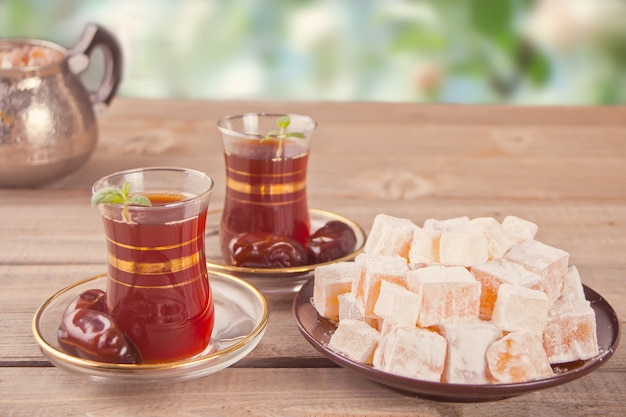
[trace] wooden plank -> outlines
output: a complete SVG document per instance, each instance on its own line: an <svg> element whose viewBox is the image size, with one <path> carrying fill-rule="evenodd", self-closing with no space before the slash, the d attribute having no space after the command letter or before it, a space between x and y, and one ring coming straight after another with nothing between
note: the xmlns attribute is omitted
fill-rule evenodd
<svg viewBox="0 0 626 417"><path fill-rule="evenodd" d="M626 126L625 116L626 106L596 107L573 106L569 107L558 106L530 107L521 106L457 105L438 105L403 103L382 103L364 102L358 103L293 101L289 102L257 101L209 101L145 100L124 98L116 100L104 116L102 124L106 125L110 121L131 123L142 118L153 120L157 127L171 120L177 120L182 125L190 121L201 121L208 126L215 126L215 122L224 115L255 111L300 113L309 114L316 118L324 117L333 122L354 123L366 122L379 123L405 123L422 125L437 124L448 124L464 126L481 125L515 125L519 126L536 125L546 128L552 126L586 126L590 125L613 126Z"/></svg>
<svg viewBox="0 0 626 417"><path fill-rule="evenodd" d="M599 372L568 384L500 401L484 403L469 403L434 402L388 388L360 377L350 371L338 368L314 369L227 369L219 373L195 380L178 383L122 385L90 382L53 368L0 368L0 408L6 416L59 415L120 416L132 415L143 416L199 415L224 416L315 416L336 417L349 415L388 416L437 416L460 415L468 417L482 417L488 415L539 415L547 417L599 415L597 416L624 416L623 390L624 372ZM623 386L618 392L616 386Z"/></svg>

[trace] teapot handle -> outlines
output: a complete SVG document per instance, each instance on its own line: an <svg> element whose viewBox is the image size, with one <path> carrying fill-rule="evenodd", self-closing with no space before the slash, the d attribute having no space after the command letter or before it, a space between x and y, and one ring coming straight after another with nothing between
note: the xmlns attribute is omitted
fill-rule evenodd
<svg viewBox="0 0 626 417"><path fill-rule="evenodd" d="M91 91L91 99L94 104L103 103L108 106L115 95L118 87L121 81L123 56L121 48L115 37L108 31L99 25L90 23L86 27L78 42L71 51L70 55L82 54L89 57L96 48L101 48L104 56L104 71L103 78L95 91Z"/></svg>

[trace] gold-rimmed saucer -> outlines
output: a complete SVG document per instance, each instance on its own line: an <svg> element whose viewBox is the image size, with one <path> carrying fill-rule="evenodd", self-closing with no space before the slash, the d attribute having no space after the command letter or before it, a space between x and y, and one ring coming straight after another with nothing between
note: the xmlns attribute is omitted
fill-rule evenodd
<svg viewBox="0 0 626 417"><path fill-rule="evenodd" d="M320 228L330 221L340 221L348 225L353 231L356 237L356 243L354 251L347 255L329 262L307 265L282 268L252 268L240 267L226 264L221 253L219 238L219 230L222 211L210 211L207 217L206 234L206 247L207 267L211 270L225 272L244 279L252 284L264 293L287 292L296 292L312 275L316 267L337 262L353 260L363 249L366 239L366 234L363 228L352 220L338 214L324 210L309 208L312 233Z"/></svg>
<svg viewBox="0 0 626 417"><path fill-rule="evenodd" d="M263 337L269 316L269 309L265 297L254 287L241 279L225 273L210 271L209 276L215 308L215 324L210 344L202 353L190 358L172 362L141 364L114 364L83 359L65 353L60 347L57 340L57 331L64 309L74 297L88 289L105 289L106 275L99 275L74 283L56 293L40 306L33 319L32 328L35 339L45 357L54 365L69 372L99 381L121 383L163 382L192 379L218 372L242 359L253 350Z"/></svg>

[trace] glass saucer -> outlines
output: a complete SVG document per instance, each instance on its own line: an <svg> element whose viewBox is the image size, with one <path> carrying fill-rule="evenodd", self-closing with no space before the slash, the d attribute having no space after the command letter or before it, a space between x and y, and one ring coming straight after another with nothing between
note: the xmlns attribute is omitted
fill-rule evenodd
<svg viewBox="0 0 626 417"><path fill-rule="evenodd" d="M356 238L355 250L346 256L324 263L282 268L250 268L227 265L222 257L219 239L219 232L222 210L209 212L207 217L205 246L207 262L207 267L212 270L226 272L246 280L264 293L297 292L305 282L313 276L314 269L319 266L331 263L353 260L362 250L366 240L366 234L362 227L355 222L338 214L328 211L316 209L309 209L312 233L320 228L330 221L340 221L346 224L354 231Z"/></svg>
<svg viewBox="0 0 626 417"><path fill-rule="evenodd" d="M33 320L32 328L35 339L45 357L54 365L69 372L81 375L92 380L119 383L167 382L197 378L217 372L240 360L253 350L263 337L269 316L269 309L265 297L251 285L242 280L227 274L218 272L209 272L215 311L215 323L211 341L205 351L191 358L170 362L150 364L116 364L87 360L67 354L60 347L57 340L57 331L63 312L70 301L79 294L89 289L105 289L106 275L100 275L77 282L59 291L38 308Z"/></svg>

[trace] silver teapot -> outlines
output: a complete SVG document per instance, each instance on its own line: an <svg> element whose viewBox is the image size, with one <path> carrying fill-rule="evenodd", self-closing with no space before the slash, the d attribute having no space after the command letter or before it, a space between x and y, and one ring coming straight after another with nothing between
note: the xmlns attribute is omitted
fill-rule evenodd
<svg viewBox="0 0 626 417"><path fill-rule="evenodd" d="M69 50L57 44L43 40L27 39L0 39L0 66L0 187L36 187L52 182L76 170L87 162L96 147L98 136L97 109L108 106L115 95L122 76L122 51L115 37L101 26L89 23L73 49ZM79 76L88 67L92 52L97 49L102 50L104 69L101 82L90 92ZM21 51L27 51L29 61L19 61L17 65L7 64L8 57L20 56ZM42 54L46 54L47 59L42 58Z"/></svg>

